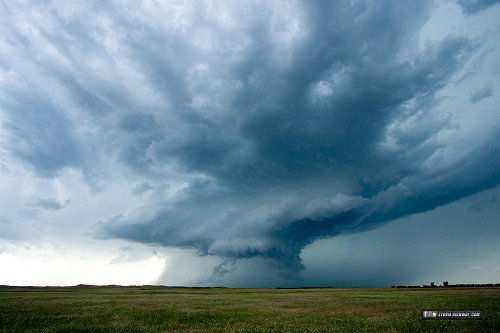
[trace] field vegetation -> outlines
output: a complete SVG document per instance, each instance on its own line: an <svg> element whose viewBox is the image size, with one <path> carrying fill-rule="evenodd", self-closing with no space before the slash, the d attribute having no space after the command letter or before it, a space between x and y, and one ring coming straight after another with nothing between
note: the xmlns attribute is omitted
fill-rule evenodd
<svg viewBox="0 0 500 333"><path fill-rule="evenodd" d="M485 288L375 289L237 289L213 288L173 288L148 286L126 287L87 287L41 288L0 287L0 333L29 332L496 332L500 331L500 287ZM421 319L421 313L423 309L438 310L480 310L482 318L478 320L461 320Z"/></svg>

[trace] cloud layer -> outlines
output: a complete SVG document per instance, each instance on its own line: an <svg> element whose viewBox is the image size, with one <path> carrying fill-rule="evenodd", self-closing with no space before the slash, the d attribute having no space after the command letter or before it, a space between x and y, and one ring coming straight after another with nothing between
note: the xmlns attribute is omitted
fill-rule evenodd
<svg viewBox="0 0 500 333"><path fill-rule="evenodd" d="M272 260L286 276L301 269L301 250L318 239L375 229L394 219L434 209L500 184L499 65L494 59L499 39L497 23L444 36L423 33L435 16L435 2L402 3L397 1L281 2L247 2L237 5L224 2L188 3L87 2L76 5L49 1L43 4L1 3L0 73L1 143L6 162L18 163L43 179L57 179L67 170L76 170L97 193L123 181L136 202L99 217L94 235L183 248L194 248L199 254L224 257L229 265L233 260L257 257ZM487 12L499 12L495 1L458 2L462 26ZM44 210L63 210L72 199L43 197L31 201Z"/></svg>

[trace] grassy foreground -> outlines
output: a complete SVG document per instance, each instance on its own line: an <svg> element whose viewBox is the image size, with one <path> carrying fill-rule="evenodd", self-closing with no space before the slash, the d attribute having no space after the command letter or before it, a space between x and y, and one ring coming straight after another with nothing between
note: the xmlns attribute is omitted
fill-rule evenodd
<svg viewBox="0 0 500 333"><path fill-rule="evenodd" d="M422 289L252 289L131 287L21 288L0 287L0 333L23 332L253 332L482 332L500 332L500 288L444 288ZM483 317L479 320L451 320L421 319L420 314L423 309L442 310L480 310Z"/></svg>

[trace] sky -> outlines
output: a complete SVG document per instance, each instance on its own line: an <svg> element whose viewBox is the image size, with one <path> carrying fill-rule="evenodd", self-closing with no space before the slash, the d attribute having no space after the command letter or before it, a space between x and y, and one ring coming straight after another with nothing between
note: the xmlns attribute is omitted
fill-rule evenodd
<svg viewBox="0 0 500 333"><path fill-rule="evenodd" d="M403 284L480 283L500 282L500 40L500 0L392 1L37 1L1 0L0 5L0 268L0 284L23 285L130 284L247 287L299 287L303 286L380 287Z"/></svg>

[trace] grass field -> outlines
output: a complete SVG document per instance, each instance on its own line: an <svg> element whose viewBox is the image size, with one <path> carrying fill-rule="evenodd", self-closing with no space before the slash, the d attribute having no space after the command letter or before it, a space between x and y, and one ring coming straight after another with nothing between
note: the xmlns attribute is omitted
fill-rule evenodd
<svg viewBox="0 0 500 333"><path fill-rule="evenodd" d="M475 332L500 332L500 288L444 288L422 289L246 289L198 288L127 287L21 288L0 287L0 333L21 332L246 332ZM444 310L480 310L482 318L478 320L457 320L421 319L420 314L423 309Z"/></svg>

